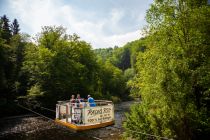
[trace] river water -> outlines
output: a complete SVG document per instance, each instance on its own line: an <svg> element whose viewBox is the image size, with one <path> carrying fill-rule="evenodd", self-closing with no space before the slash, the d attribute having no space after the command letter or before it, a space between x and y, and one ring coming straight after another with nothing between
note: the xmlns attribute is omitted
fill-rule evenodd
<svg viewBox="0 0 210 140"><path fill-rule="evenodd" d="M121 139L123 132L122 124L125 119L125 112L128 112L129 110L130 105L134 103L133 101L126 101L128 102L123 102L119 104L115 104L115 125L110 126L102 128L89 130L81 132L74 132L68 128L61 126L60 126L56 124L52 121L32 114L10 118L7 118L0 121L0 139L11 140L65 140L117 140Z"/></svg>

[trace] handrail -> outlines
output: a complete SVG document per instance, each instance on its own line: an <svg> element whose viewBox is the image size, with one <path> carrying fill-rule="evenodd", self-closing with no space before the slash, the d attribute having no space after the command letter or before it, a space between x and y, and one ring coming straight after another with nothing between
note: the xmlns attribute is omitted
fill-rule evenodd
<svg viewBox="0 0 210 140"><path fill-rule="evenodd" d="M95 102L97 105L98 106L112 104L114 103L112 101L104 100L95 100ZM58 105L64 105L68 104L73 105L73 106L79 104L77 103L71 103L70 100L65 100L67 101L58 101ZM78 103L80 104L84 103L82 104L86 106L90 104L92 104L86 101Z"/></svg>
<svg viewBox="0 0 210 140"><path fill-rule="evenodd" d="M105 101L111 102L113 101L107 100L94 100L96 101L100 101L107 102ZM67 102L71 100L62 100L64 101L60 101L61 102ZM87 101L87 99L83 99L86 101ZM76 99L75 98L75 100L76 100ZM59 101L58 101L58 102L59 102Z"/></svg>

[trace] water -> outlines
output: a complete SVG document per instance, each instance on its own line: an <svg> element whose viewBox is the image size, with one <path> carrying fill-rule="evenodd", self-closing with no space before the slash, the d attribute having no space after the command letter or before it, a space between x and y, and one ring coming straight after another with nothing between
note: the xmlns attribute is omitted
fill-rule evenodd
<svg viewBox="0 0 210 140"><path fill-rule="evenodd" d="M38 116L33 115L23 116L5 119L0 121L0 139L11 140L59 140L94 140L94 139L98 140L102 139L103 140L119 140L121 137L123 132L122 123L125 119L125 112L128 112L129 110L130 105L134 103L133 101L127 101L129 102L124 102L115 105L115 125L102 128L89 130L81 132L75 132L70 129L56 124L52 121L43 118Z"/></svg>

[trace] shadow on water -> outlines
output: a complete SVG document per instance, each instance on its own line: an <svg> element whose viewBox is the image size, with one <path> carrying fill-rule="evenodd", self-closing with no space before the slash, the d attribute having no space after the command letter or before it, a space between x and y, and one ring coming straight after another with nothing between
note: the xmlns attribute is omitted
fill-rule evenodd
<svg viewBox="0 0 210 140"><path fill-rule="evenodd" d="M98 129L89 130L81 132L74 132L67 128L62 126L60 126L51 121L35 115L28 115L5 119L0 121L0 139L11 140L47 140L81 140L99 139L108 140L119 140L123 132L122 123L125 119L125 117L124 113L129 111L129 108L132 103L135 103L132 101L128 101L130 102L124 102L115 105L115 125L110 126Z"/></svg>

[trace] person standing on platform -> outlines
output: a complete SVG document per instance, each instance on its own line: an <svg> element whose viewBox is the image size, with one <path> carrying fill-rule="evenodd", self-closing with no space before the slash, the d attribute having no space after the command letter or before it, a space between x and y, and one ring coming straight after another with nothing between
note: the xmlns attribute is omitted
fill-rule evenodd
<svg viewBox="0 0 210 140"><path fill-rule="evenodd" d="M77 107L83 106L82 105L83 100L80 96L80 94L77 94L77 97L75 103L76 101Z"/></svg>
<svg viewBox="0 0 210 140"><path fill-rule="evenodd" d="M96 104L93 98L89 95L88 96L88 102L90 106L91 107L95 107L96 105Z"/></svg>
<svg viewBox="0 0 210 140"><path fill-rule="evenodd" d="M72 95L70 100L71 106L74 106L75 104L75 95Z"/></svg>

